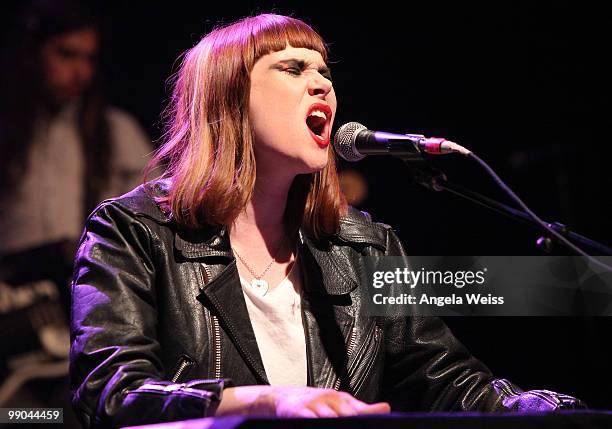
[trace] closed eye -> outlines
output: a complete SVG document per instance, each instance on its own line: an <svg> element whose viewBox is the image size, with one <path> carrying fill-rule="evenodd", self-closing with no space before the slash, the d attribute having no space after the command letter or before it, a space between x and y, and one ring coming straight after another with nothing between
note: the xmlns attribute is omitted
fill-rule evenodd
<svg viewBox="0 0 612 429"><path fill-rule="evenodd" d="M284 68L283 71L289 74L294 76L298 76L301 75L302 71L302 69L295 67L286 67L288 68Z"/></svg>
<svg viewBox="0 0 612 429"><path fill-rule="evenodd" d="M330 81L334 80L332 78L331 71L329 68L325 67L318 70L319 74L323 75L322 76Z"/></svg>
<svg viewBox="0 0 612 429"><path fill-rule="evenodd" d="M280 62L272 66L272 67L287 73L293 76L298 76L302 74L306 69L311 67L313 65L303 60L295 59L287 59ZM327 79L332 81L332 77L330 69L326 65L321 67L317 68L317 72Z"/></svg>

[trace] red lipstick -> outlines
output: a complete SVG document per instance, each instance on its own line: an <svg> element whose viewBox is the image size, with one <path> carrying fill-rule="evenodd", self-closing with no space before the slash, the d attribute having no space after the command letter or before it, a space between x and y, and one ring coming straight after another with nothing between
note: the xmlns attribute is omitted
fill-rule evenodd
<svg viewBox="0 0 612 429"><path fill-rule="evenodd" d="M307 123L307 127L313 139L319 146L324 147L328 146L330 142L330 128L332 116L332 112L331 108L327 105L322 103L315 103L309 107L305 121L310 116L312 112L317 110L323 112L326 117L325 123L323 125L320 135L315 134L311 128Z"/></svg>

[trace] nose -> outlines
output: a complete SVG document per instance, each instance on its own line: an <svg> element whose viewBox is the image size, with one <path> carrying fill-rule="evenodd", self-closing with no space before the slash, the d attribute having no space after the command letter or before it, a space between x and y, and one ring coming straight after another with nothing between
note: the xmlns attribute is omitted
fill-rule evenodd
<svg viewBox="0 0 612 429"><path fill-rule="evenodd" d="M324 99L332 90L333 86L331 81L320 74L316 73L310 81L309 86L309 95L317 97Z"/></svg>

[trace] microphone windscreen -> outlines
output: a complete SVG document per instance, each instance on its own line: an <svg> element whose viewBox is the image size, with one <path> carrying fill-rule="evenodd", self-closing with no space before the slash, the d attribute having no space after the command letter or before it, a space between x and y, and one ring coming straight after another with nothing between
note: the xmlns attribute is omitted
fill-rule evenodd
<svg viewBox="0 0 612 429"><path fill-rule="evenodd" d="M352 162L358 161L366 157L357 150L355 143L357 135L363 130L367 129L365 126L357 122L350 122L341 126L337 131L334 137L334 147L338 155L347 161Z"/></svg>

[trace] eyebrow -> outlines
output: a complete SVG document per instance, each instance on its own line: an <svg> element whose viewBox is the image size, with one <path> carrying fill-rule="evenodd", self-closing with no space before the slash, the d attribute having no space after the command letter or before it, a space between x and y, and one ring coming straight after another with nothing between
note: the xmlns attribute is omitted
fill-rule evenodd
<svg viewBox="0 0 612 429"><path fill-rule="evenodd" d="M299 66L301 69L305 69L314 64L314 63L302 59L292 58L283 59L272 65L271 68L278 68L278 66L282 64ZM330 68L326 65L321 66L317 68L320 74L330 73Z"/></svg>

